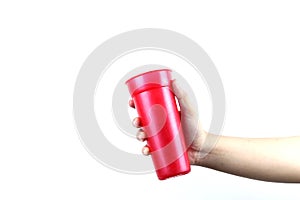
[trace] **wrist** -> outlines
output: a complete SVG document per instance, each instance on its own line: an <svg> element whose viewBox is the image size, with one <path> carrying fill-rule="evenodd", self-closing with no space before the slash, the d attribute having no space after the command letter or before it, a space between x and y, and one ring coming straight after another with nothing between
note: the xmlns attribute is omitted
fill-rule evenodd
<svg viewBox="0 0 300 200"><path fill-rule="evenodd" d="M217 148L217 143L218 143L221 136L219 135L212 134L205 131L202 132L200 136L201 140L201 145L197 157L195 165L197 165L205 167L209 167L214 161L216 157L217 152L218 152Z"/></svg>

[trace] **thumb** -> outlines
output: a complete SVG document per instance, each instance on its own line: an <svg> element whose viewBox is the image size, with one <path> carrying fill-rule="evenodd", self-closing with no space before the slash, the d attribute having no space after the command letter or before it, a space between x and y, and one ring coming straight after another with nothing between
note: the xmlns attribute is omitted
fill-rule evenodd
<svg viewBox="0 0 300 200"><path fill-rule="evenodd" d="M194 109L186 92L179 84L177 80L173 80L172 83L172 89L174 93L178 100L180 106L181 112L181 113L186 115L187 114L193 116L196 114Z"/></svg>

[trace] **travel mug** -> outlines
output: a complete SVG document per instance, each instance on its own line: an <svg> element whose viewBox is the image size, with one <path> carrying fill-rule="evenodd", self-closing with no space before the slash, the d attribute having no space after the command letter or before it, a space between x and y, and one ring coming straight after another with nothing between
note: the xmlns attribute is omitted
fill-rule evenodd
<svg viewBox="0 0 300 200"><path fill-rule="evenodd" d="M147 145L149 148L152 159L158 178L162 180L179 175L190 173L190 164L188 159L187 150L185 143L180 121L180 115L177 106L174 93L171 91L172 71L168 69L157 70L151 71L135 76L126 81L130 94L134 102L136 109L141 120L142 125L147 137Z"/></svg>

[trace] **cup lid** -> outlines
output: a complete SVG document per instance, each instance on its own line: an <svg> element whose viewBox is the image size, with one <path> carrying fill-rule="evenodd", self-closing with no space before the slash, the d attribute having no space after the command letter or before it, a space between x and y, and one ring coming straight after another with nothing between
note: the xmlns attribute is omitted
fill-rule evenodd
<svg viewBox="0 0 300 200"><path fill-rule="evenodd" d="M173 71L169 69L158 69L160 70L155 70L146 72L135 76L129 79L125 82L127 84L130 94L133 95L156 87L169 86L172 79L171 72Z"/></svg>

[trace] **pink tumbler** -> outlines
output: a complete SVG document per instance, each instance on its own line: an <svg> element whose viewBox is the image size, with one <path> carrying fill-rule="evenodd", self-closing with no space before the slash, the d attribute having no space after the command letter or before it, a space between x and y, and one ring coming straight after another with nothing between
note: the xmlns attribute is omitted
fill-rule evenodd
<svg viewBox="0 0 300 200"><path fill-rule="evenodd" d="M152 159L158 178L162 180L179 175L190 173L190 165L187 154L187 150L184 139L181 127L179 111L178 112L174 94L170 88L172 79L171 74L172 71L168 69L161 69L147 72L133 77L126 81L129 91L134 102L144 130L147 136L147 146L149 147Z"/></svg>

